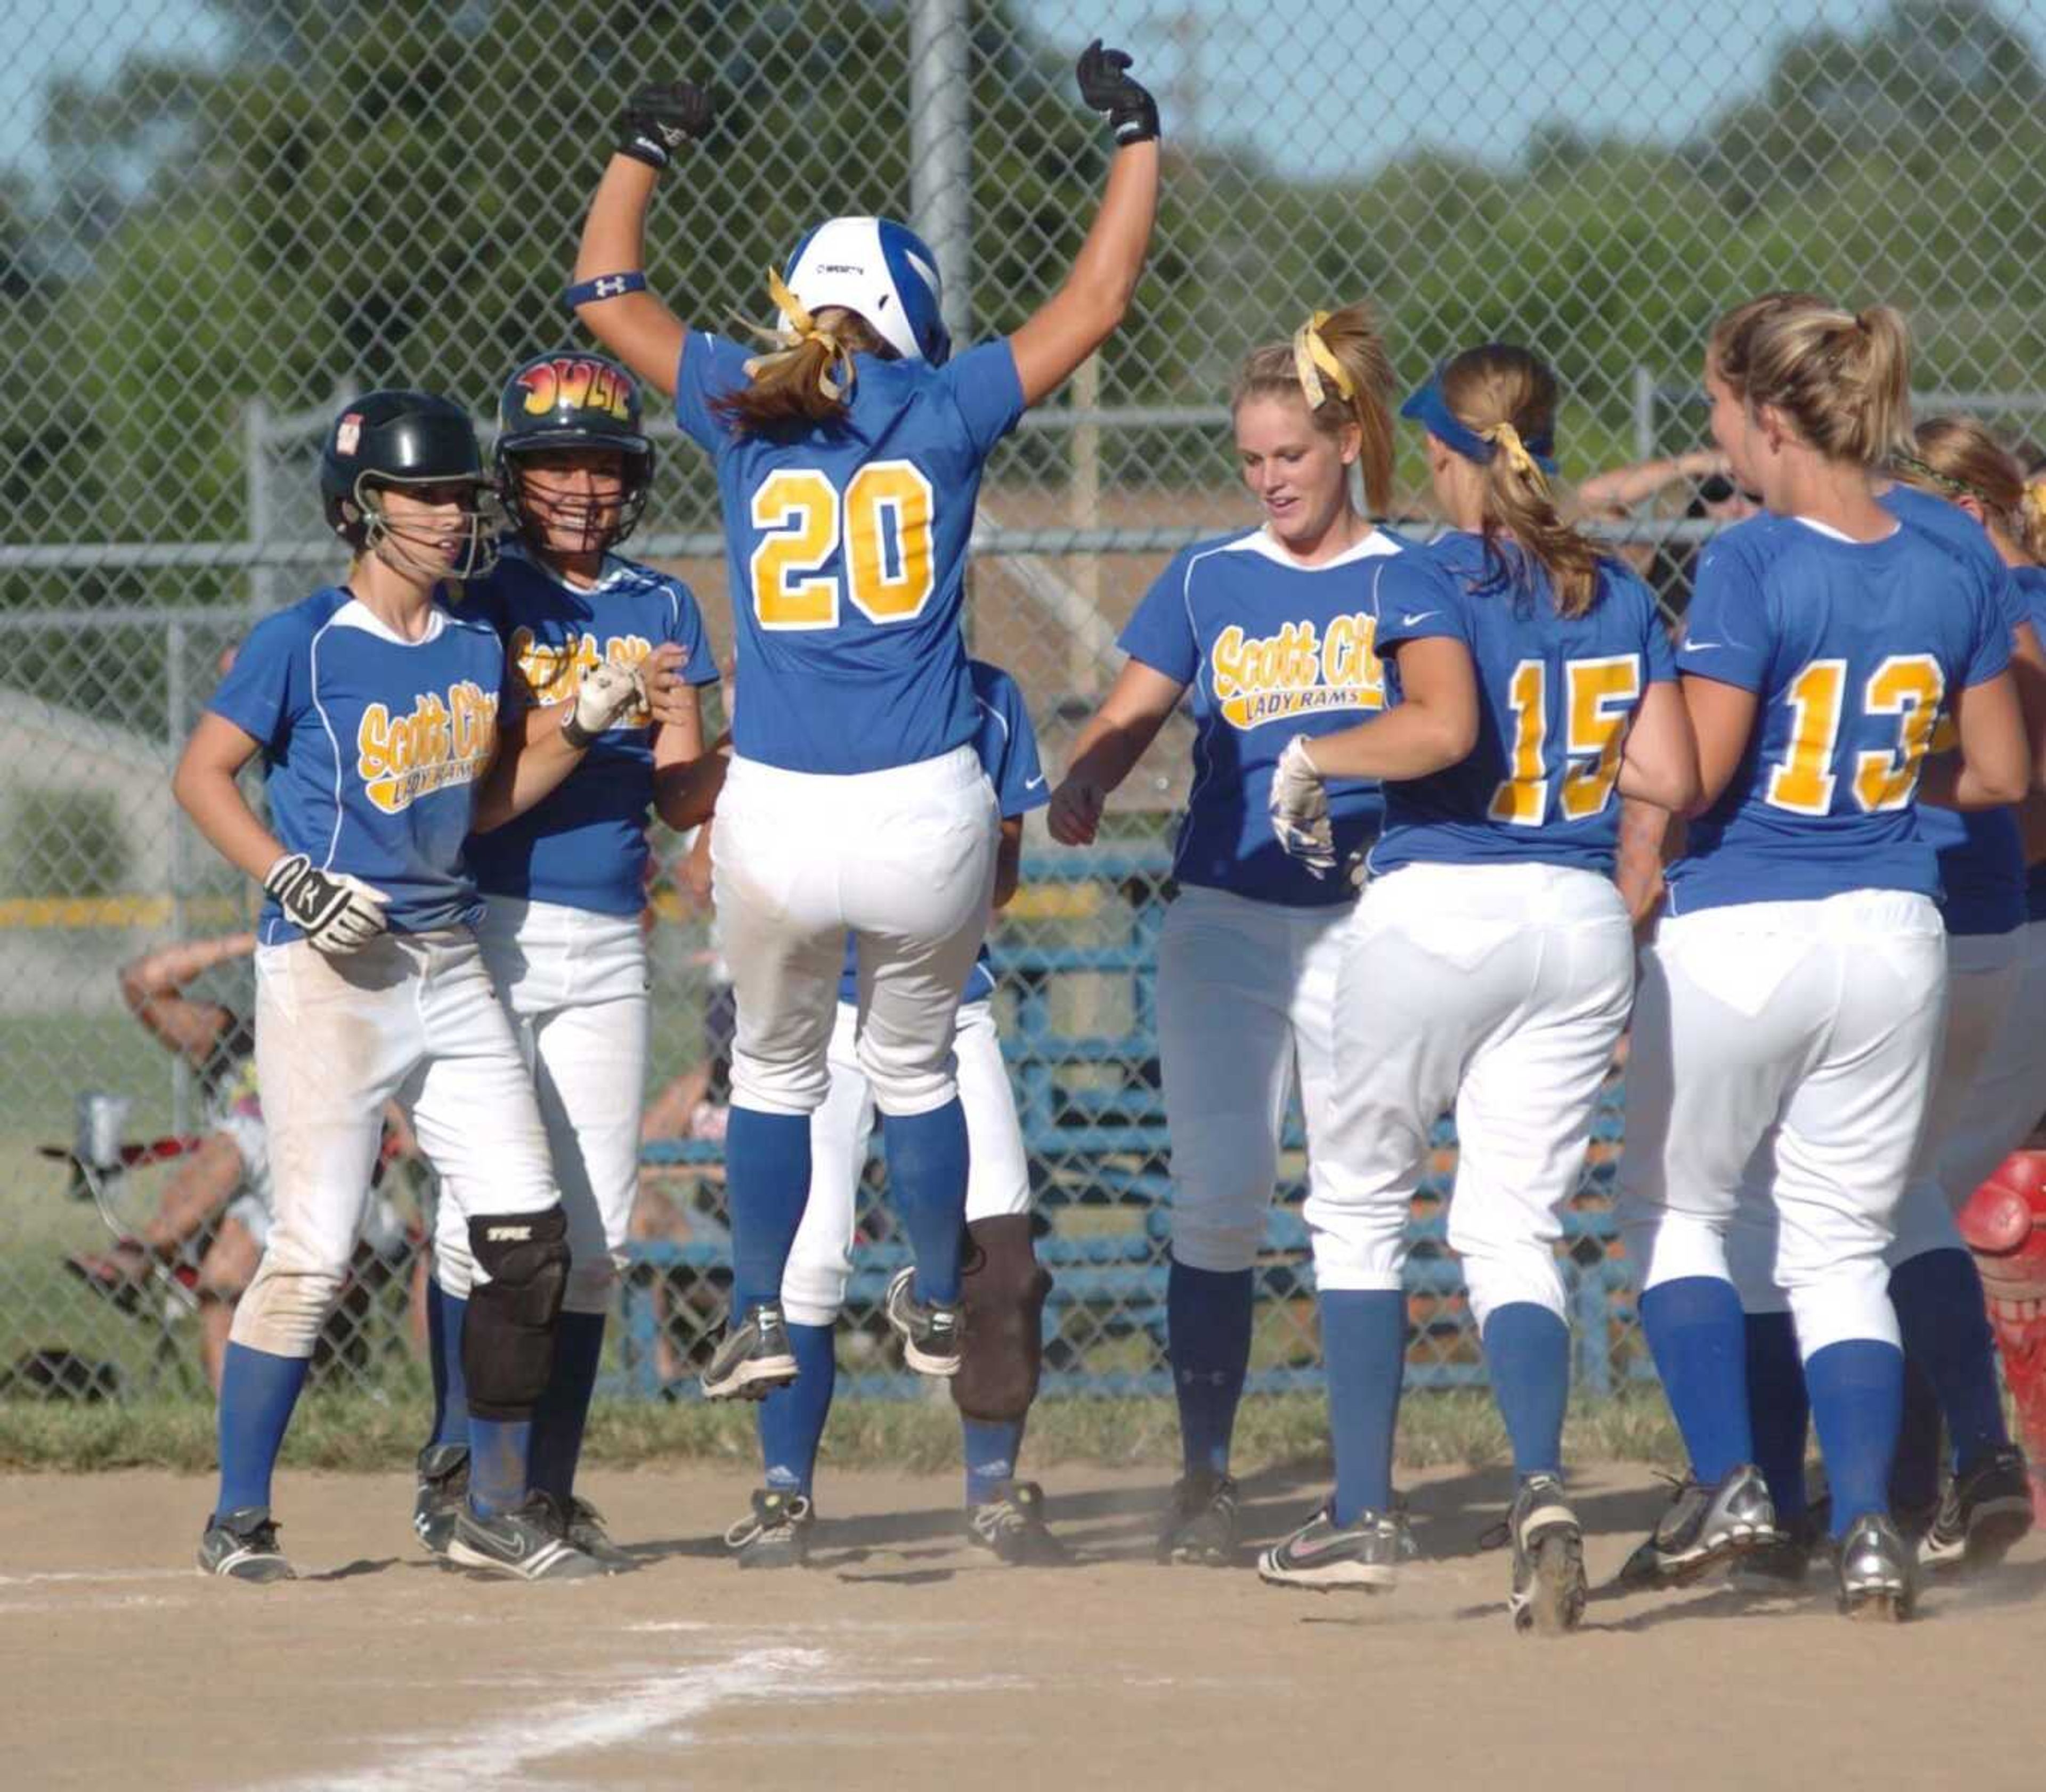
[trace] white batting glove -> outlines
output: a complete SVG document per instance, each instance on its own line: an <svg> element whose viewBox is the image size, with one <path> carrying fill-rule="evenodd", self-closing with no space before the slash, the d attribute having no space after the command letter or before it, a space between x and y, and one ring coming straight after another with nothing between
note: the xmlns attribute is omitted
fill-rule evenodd
<svg viewBox="0 0 2046 1792"><path fill-rule="evenodd" d="M325 954L339 956L357 951L386 931L388 894L349 875L315 869L304 854L290 854L277 860L263 880L264 890L276 900L286 919L299 928L307 941Z"/></svg>
<svg viewBox="0 0 2046 1792"><path fill-rule="evenodd" d="M562 734L569 746L585 748L598 736L616 725L629 711L646 703L647 692L639 667L606 660L589 669L581 680L570 714L564 719Z"/></svg>
<svg viewBox="0 0 2046 1792"><path fill-rule="evenodd" d="M1325 877L1337 867L1331 823L1322 777L1306 753L1307 736L1295 735L1287 742L1275 768L1268 807L1272 829L1282 847L1317 877Z"/></svg>

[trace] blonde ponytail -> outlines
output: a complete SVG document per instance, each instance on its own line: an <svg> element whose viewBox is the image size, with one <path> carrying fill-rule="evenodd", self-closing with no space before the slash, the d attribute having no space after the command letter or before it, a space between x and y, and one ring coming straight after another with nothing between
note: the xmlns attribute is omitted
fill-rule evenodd
<svg viewBox="0 0 2046 1792"><path fill-rule="evenodd" d="M1231 392L1232 410L1252 397L1288 395L1303 402L1317 430L1332 436L1353 424L1360 432L1359 462L1369 511L1381 516L1390 508L1394 460L1394 422L1390 405L1395 379L1384 342L1369 307L1359 303L1313 314L1287 342L1269 344L1250 352L1240 368Z"/></svg>

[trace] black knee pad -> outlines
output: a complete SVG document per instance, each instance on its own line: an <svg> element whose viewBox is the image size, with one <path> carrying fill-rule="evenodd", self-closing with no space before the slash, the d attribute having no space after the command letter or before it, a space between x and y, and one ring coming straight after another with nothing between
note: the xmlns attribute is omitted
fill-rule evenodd
<svg viewBox="0 0 2046 1792"><path fill-rule="evenodd" d="M956 1405L965 1416L988 1422L1012 1422L1025 1416L1037 1389L1042 1358L1042 1312L1052 1279L1033 1255L1030 1216L1024 1213L971 1222L962 1283L965 1323L961 1366L949 1384Z"/></svg>
<svg viewBox="0 0 2046 1792"><path fill-rule="evenodd" d="M559 1206L536 1213L476 1216L468 1224L473 1260L489 1280L473 1287L469 1300L461 1346L470 1412L487 1420L516 1422L529 1419L551 1374L557 1326L570 1265L565 1212Z"/></svg>

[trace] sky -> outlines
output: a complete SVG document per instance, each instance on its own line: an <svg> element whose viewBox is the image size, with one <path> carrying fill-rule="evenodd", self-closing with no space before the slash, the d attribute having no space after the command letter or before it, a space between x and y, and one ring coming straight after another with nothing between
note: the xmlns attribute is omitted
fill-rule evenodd
<svg viewBox="0 0 2046 1792"><path fill-rule="evenodd" d="M1168 133L1251 144L1289 174L1322 176L1359 172L1423 144L1494 160L1516 156L1534 125L1562 118L1584 132L1681 141L1762 83L1774 52L1793 37L1824 24L1853 31L1886 14L1883 0L1016 0L1021 14L1050 42L1079 47L1097 31L1131 51L1160 94ZM138 47L218 56L226 37L198 0L0 0L0 163L40 168L35 134L41 91L53 73L106 75ZM2046 0L2002 0L2003 16L2019 21L2046 58Z"/></svg>

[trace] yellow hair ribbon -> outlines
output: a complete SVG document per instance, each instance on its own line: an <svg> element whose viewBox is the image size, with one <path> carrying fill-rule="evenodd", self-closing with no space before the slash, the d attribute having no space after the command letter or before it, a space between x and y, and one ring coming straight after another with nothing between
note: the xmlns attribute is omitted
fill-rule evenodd
<svg viewBox="0 0 2046 1792"><path fill-rule="evenodd" d="M1344 399L1349 400L1355 397L1355 386L1350 376L1319 333L1332 314L1326 310L1317 310L1295 334L1292 345L1297 376L1310 410L1318 409L1327 397L1321 376L1326 374Z"/></svg>
<svg viewBox="0 0 2046 1792"><path fill-rule="evenodd" d="M777 345L777 352L751 358L744 364L744 370L751 379L810 341L824 344L829 356L818 380L820 389L828 398L838 399L851 390L856 373L851 353L830 330L820 327L774 268L766 270L770 299L789 321L786 332L770 331L749 326L762 340ZM834 376L842 368L843 380Z"/></svg>
<svg viewBox="0 0 2046 1792"><path fill-rule="evenodd" d="M2020 507L2037 518L2046 518L2046 477L2027 482Z"/></svg>
<svg viewBox="0 0 2046 1792"><path fill-rule="evenodd" d="M1538 464L1525 446L1515 427L1509 422L1503 421L1478 432L1505 455L1510 468L1532 480L1538 487L1546 484Z"/></svg>

